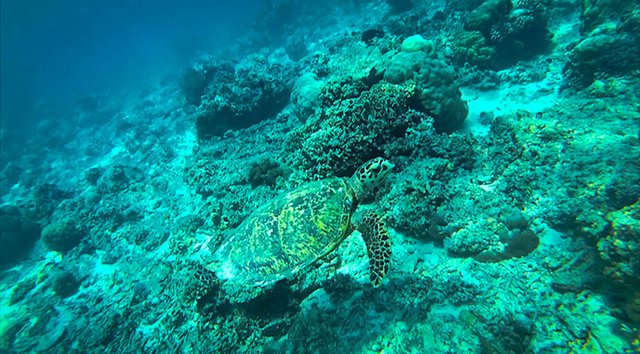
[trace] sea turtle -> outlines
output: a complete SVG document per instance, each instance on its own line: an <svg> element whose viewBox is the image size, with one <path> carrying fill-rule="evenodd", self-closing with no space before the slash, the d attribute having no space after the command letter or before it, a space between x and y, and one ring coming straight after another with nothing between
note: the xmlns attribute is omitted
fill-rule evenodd
<svg viewBox="0 0 640 354"><path fill-rule="evenodd" d="M211 254L213 261L206 266L221 280L238 282L249 285L266 285L291 276L330 253L356 228L352 224L352 217L359 203L367 192L384 180L394 165L379 156L365 163L349 178L333 178L307 183L277 197L256 210L225 238L221 245ZM370 281L375 286L379 286L388 271L391 253L391 242L384 222L375 212L366 212L357 228L361 233L366 245L370 263Z"/></svg>

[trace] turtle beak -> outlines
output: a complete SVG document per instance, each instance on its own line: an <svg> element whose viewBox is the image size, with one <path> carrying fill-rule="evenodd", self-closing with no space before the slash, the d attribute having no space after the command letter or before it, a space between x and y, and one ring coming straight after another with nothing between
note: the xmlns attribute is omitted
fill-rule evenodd
<svg viewBox="0 0 640 354"><path fill-rule="evenodd" d="M396 166L387 160L383 160L382 164L381 162L381 167L382 171L381 172L382 177L385 178L391 171L391 170Z"/></svg>

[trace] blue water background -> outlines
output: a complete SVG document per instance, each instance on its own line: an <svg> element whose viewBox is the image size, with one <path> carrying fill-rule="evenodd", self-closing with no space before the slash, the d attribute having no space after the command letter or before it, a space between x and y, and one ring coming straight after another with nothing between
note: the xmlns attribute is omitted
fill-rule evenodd
<svg viewBox="0 0 640 354"><path fill-rule="evenodd" d="M1 101L2 128L28 133L46 111L54 115L61 115L78 100L87 95L118 94L135 90L157 81L166 75L178 73L203 51L212 52L231 45L256 16L264 1L242 0L139 1L131 0L98 1L64 0L2 0L1 75Z"/></svg>

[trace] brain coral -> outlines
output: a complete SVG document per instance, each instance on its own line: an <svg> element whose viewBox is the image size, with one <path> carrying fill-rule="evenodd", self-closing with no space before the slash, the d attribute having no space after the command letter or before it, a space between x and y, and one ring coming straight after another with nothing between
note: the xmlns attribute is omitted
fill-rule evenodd
<svg viewBox="0 0 640 354"><path fill-rule="evenodd" d="M421 69L417 76L417 109L428 113L434 117L434 125L437 131L450 133L460 128L465 120L468 113L468 104L461 98L462 94L455 82L453 69L441 60L433 59L427 59L423 64Z"/></svg>
<svg viewBox="0 0 640 354"><path fill-rule="evenodd" d="M422 64L426 58L426 54L423 52L406 52L402 51L393 56L384 74L384 79L388 82L394 84L400 84L408 80L413 78L414 74L419 71Z"/></svg>
<svg viewBox="0 0 640 354"><path fill-rule="evenodd" d="M385 72L384 78L388 83L400 84L413 79L415 83L415 98L411 107L434 117L434 124L436 131L450 133L461 127L468 113L468 107L466 102L462 100L461 93L456 82L453 69L443 61L423 51L407 52L402 51L393 56Z"/></svg>

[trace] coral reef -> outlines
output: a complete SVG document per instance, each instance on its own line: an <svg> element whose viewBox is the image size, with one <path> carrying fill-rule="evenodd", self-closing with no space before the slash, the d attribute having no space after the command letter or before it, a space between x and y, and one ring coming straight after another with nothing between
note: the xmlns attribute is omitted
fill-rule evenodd
<svg viewBox="0 0 640 354"><path fill-rule="evenodd" d="M431 43L423 39L414 39L417 37L408 37L402 44L403 50L392 57L384 75L384 79L393 84L401 84L408 81L408 86L415 86L415 95L412 100L412 107L433 117L436 130L443 132L451 133L461 127L468 113L467 103L461 97L461 93L456 83L453 69L443 61L433 57Z"/></svg>
<svg viewBox="0 0 640 354"><path fill-rule="evenodd" d="M222 78L212 81L205 89L196 113L196 127L200 141L221 135L228 130L245 128L275 115L287 104L291 90L291 86L287 79L289 69L278 63L270 63L263 57L256 55L247 58L245 62L238 65L233 73L229 73L226 67ZM208 67L204 72L216 71ZM188 92L189 97L198 95ZM192 102L198 102L191 97Z"/></svg>
<svg viewBox="0 0 640 354"><path fill-rule="evenodd" d="M295 83L291 96L291 102L296 108L297 115L301 122L305 122L308 117L316 113L316 112L320 107L320 98L324 85L313 73L305 73L298 78Z"/></svg>
<svg viewBox="0 0 640 354"><path fill-rule="evenodd" d="M496 70L514 65L517 61L530 58L547 50L551 42L551 33L548 28L549 16L547 12L549 6L548 1L538 1L522 0L518 1L504 0L486 0L467 14L464 20L464 30L456 33L451 38L454 55L458 61ZM475 48L475 53L468 49Z"/></svg>
<svg viewBox="0 0 640 354"><path fill-rule="evenodd" d="M426 2L414 1L278 1L271 1L244 36L224 50L207 50L185 68L168 68L172 74L120 102L117 95L81 94L69 116L50 118L50 111L24 137L0 128L2 196L0 211L0 352L235 352L258 353L304 352L423 353L621 353L638 351L640 320L640 128L638 62L638 3L618 0L552 1L504 0ZM379 155L396 165L385 182L359 198L353 221L370 220L386 224L391 257L384 282L371 284L365 231L355 230L327 255L273 284L228 282L218 278L209 258L255 210L308 181L351 176L362 163ZM314 218L314 226L323 227L324 218Z"/></svg>
<svg viewBox="0 0 640 354"><path fill-rule="evenodd" d="M52 250L64 253L69 251L80 244L84 236L84 233L78 229L78 222L74 220L62 220L60 221L56 221L44 227L42 231L42 240L46 247Z"/></svg>
<svg viewBox="0 0 640 354"><path fill-rule="evenodd" d="M288 174L286 169L276 161L268 158L252 163L248 178L251 185L254 188L261 185L267 185L265 186L275 187L278 178L286 179Z"/></svg>
<svg viewBox="0 0 640 354"><path fill-rule="evenodd" d="M394 85L380 82L369 89L361 82L348 81L333 84L335 91L324 90L322 97L323 107L321 114L312 117L304 124L290 133L285 147L286 161L291 166L297 166L313 176L350 176L364 162L378 156L389 155L386 151L401 150L403 145L407 145L406 133L425 119L426 115L408 107L414 91L408 86Z"/></svg>
<svg viewBox="0 0 640 354"><path fill-rule="evenodd" d="M187 103L194 105L200 105L205 94L208 86L212 83L216 84L233 81L234 75L234 68L230 63L222 61L214 57L208 56L203 58L185 71L181 80L181 89Z"/></svg>
<svg viewBox="0 0 640 354"><path fill-rule="evenodd" d="M454 33L450 40L453 53L457 61L463 64L468 63L483 68L492 68L497 59L496 49L492 46L491 47L480 31L461 31L460 32Z"/></svg>
<svg viewBox="0 0 640 354"><path fill-rule="evenodd" d="M591 85L599 79L619 75L626 72L640 69L640 36L637 31L640 27L640 8L629 3L617 4L612 1L610 5L605 1L600 4L596 1L592 2L587 1L582 20L582 37L573 47L570 54L570 59L564 66L565 86L583 89ZM608 15L614 17L607 20Z"/></svg>
<svg viewBox="0 0 640 354"><path fill-rule="evenodd" d="M610 223L610 230L607 235L599 240L597 245L599 253L606 264L604 270L605 274L613 280L618 286L627 287L634 290L636 284L640 281L640 261L635 256L640 248L640 226L637 221L640 217L639 203L636 201L634 205L627 206L608 214L606 218Z"/></svg>

